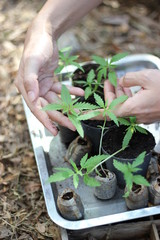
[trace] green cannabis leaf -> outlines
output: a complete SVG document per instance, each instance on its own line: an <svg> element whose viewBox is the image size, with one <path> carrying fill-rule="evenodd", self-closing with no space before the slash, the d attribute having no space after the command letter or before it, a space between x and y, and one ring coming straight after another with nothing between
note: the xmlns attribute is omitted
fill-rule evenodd
<svg viewBox="0 0 160 240"><path fill-rule="evenodd" d="M128 56L128 52L123 52L125 53L120 53L113 56L110 61L110 65L112 63L114 63L122 59L122 58L126 58L124 57Z"/></svg>
<svg viewBox="0 0 160 240"><path fill-rule="evenodd" d="M114 108L119 104L125 101L128 97L126 95L120 96L120 97L113 100L109 106L108 107L108 103L107 99L105 102L98 94L94 93L94 97L97 104L102 110L103 108L102 116L103 114L104 120L101 133L99 148L99 154L101 153L102 143L102 139L106 123L107 119L107 114L111 120L115 122L114 123L118 126L119 125L118 120L118 119L114 113L113 112Z"/></svg>
<svg viewBox="0 0 160 240"><path fill-rule="evenodd" d="M55 70L54 73L57 74L61 72L64 68L65 67L67 67L69 65L73 65L82 70L83 71L84 71L80 64L79 64L75 61L77 60L79 56L75 55L77 56L71 56L71 49L73 49L69 46L70 47L66 47L60 50L59 51L59 61L58 66Z"/></svg>
<svg viewBox="0 0 160 240"><path fill-rule="evenodd" d="M72 177L74 173L71 169L67 168L55 168L55 170L57 170L57 172L50 176L47 182L51 183L53 182L62 181L71 177L71 175Z"/></svg>
<svg viewBox="0 0 160 240"><path fill-rule="evenodd" d="M123 173L124 179L126 183L127 191L124 196L124 197L128 197L132 189L133 185L133 183L138 184L136 185L140 185L149 186L150 185L148 181L142 176L137 174L138 175L134 174L142 168L137 167L140 166L144 161L144 157L145 159L146 152L142 152L132 163L122 163L114 159L113 162L114 167L118 170Z"/></svg>
<svg viewBox="0 0 160 240"><path fill-rule="evenodd" d="M92 112L92 111L87 113L86 115L84 112L86 110L94 110L98 108L98 106L89 103L83 102L78 102L79 99L76 99L72 100L71 96L68 89L65 85L62 85L61 94L61 99L56 103L49 104L43 108L41 109L47 111L57 110L61 110L62 112L62 113L66 114L72 123L76 128L78 132L81 137L84 137L84 133L83 129L81 125L81 120L86 120L94 117L100 114L98 111Z"/></svg>
<svg viewBox="0 0 160 240"><path fill-rule="evenodd" d="M85 173L83 180L85 184L91 187L97 187L101 185L99 181L98 181L94 178L89 176L86 174Z"/></svg>
<svg viewBox="0 0 160 240"><path fill-rule="evenodd" d="M75 127L76 127L77 131L82 138L84 137L84 133L80 120L77 118L78 117L70 114L68 114L68 117L69 119Z"/></svg>
<svg viewBox="0 0 160 240"><path fill-rule="evenodd" d="M95 166L99 165L100 164L102 160L107 159L105 158L109 155L98 155L90 157L86 162L85 161L84 167L87 171L88 174L92 172L94 170Z"/></svg>
<svg viewBox="0 0 160 240"><path fill-rule="evenodd" d="M103 100L98 94L94 93L94 97L96 102L99 107L105 109L105 104Z"/></svg>
<svg viewBox="0 0 160 240"><path fill-rule="evenodd" d="M94 178L89 176L89 174L93 172L96 167L100 164L102 160L106 159L108 157L109 159L109 155L100 155L88 158L88 154L86 154L81 158L80 163L81 168L79 170L75 163L71 159L70 162L72 169L68 168L56 168L53 170L57 171L51 175L47 181L48 183L55 182L63 181L69 178L73 178L73 183L75 188L77 188L79 184L79 178L82 177L85 184L91 187L100 186L100 183Z"/></svg>
<svg viewBox="0 0 160 240"><path fill-rule="evenodd" d="M99 107L103 109L103 115L105 118L107 114L113 122L114 121L117 126L118 126L118 119L113 112L113 111L117 105L127 100L128 96L124 95L121 96L115 99L111 102L109 106L108 107L108 102L106 101L104 102L102 98L98 94L94 93L94 97L96 102Z"/></svg>
<svg viewBox="0 0 160 240"><path fill-rule="evenodd" d="M92 111L94 112L89 112L85 114L78 116L78 120L83 121L93 118L101 114L101 112L99 111Z"/></svg>
<svg viewBox="0 0 160 240"><path fill-rule="evenodd" d="M117 66L118 65L112 64L120 60L128 55L128 53L120 53L115 55L110 59L111 60L107 59L105 60L104 58L94 55L93 54L92 58L98 65L99 63L99 67L97 68L98 72L97 77L98 83L100 83L102 82L102 78L106 79L108 78L111 84L115 87L117 86L117 78L116 74L115 69Z"/></svg>
<svg viewBox="0 0 160 240"><path fill-rule="evenodd" d="M91 69L88 74L87 76L86 83L85 80L83 85L85 88L85 99L88 99L88 97L94 94L98 89L98 87L102 87L101 86L100 82L97 81L96 76L93 69Z"/></svg>
<svg viewBox="0 0 160 240"><path fill-rule="evenodd" d="M129 117L127 121L125 118L118 118L118 121L123 125L128 126L126 130L126 133L123 139L122 147L124 147L124 148L128 146L130 141L132 138L134 133L137 131L143 134L148 134L147 131L136 123L136 117Z"/></svg>

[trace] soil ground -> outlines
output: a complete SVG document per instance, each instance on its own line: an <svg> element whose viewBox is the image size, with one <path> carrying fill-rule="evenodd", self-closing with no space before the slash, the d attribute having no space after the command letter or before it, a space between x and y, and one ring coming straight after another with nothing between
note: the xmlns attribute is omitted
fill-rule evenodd
<svg viewBox="0 0 160 240"><path fill-rule="evenodd" d="M44 3L44 0L0 0L0 26L1 24L0 33L0 101L0 239L11 240L20 240L24 239L31 240L41 239L50 240L50 239L59 240L60 236L58 228L50 219L47 213L38 174L22 104L21 97L15 89L14 82L23 48L23 45L26 31L31 21ZM66 33L65 44L71 44L74 48L76 53L80 54L80 61L88 61L91 54L95 54L106 57L122 51L128 51L131 53L150 53L160 57L160 6L158 0L146 1L139 0L133 1L111 0L113 1L105 0L102 4L91 12L77 25ZM63 45L63 41L60 40L59 44Z"/></svg>

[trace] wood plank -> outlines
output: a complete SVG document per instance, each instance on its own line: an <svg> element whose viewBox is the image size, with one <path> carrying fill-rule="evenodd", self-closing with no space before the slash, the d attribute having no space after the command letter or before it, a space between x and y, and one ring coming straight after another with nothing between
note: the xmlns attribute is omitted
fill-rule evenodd
<svg viewBox="0 0 160 240"><path fill-rule="evenodd" d="M160 240L159 237L158 231L155 223L152 223L151 227L150 236L150 240Z"/></svg>

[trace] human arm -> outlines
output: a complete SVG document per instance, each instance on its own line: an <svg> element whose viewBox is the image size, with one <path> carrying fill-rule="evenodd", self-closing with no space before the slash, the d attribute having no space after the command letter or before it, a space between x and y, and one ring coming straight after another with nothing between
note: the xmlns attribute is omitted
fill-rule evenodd
<svg viewBox="0 0 160 240"><path fill-rule="evenodd" d="M73 130L75 130L75 128L67 117L56 111L47 113L41 110L41 107L48 103L58 101L58 95L61 91L61 87L60 83L53 83L53 73L58 63L58 51L56 43L57 40L64 31L75 24L86 14L93 8L103 1L97 0L83 0L79 1L75 0L68 0L64 1L60 0L48 0L33 21L28 30L25 41L23 54L22 56L18 73L15 83L19 91L24 98L28 106L33 113L52 134L56 135L58 131L54 123L52 122L56 122ZM70 87L70 93L81 96L85 93L79 88Z"/></svg>

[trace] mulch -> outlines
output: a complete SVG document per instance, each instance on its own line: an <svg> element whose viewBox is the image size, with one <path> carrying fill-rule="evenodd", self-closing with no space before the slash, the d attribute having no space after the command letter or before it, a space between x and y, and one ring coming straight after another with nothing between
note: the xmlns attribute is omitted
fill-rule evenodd
<svg viewBox="0 0 160 240"><path fill-rule="evenodd" d="M0 131L0 239L15 239L19 240L26 239L30 240L43 239L48 240L52 239L57 240L61 239L58 227L50 219L47 213L44 200L41 186L32 148L20 94L15 89L14 82L23 48L23 44L27 27L45 1L41 0L9 0L11 1L0 0L0 23L1 27L0 32ZM149 53L160 57L160 8L159 1L131 1L113 0L115 1L104 0L103 4L83 18L80 23L69 31L76 43L75 51L80 55L80 61L88 61L90 55L95 54L108 57L116 53L123 51L128 51L131 53Z"/></svg>

